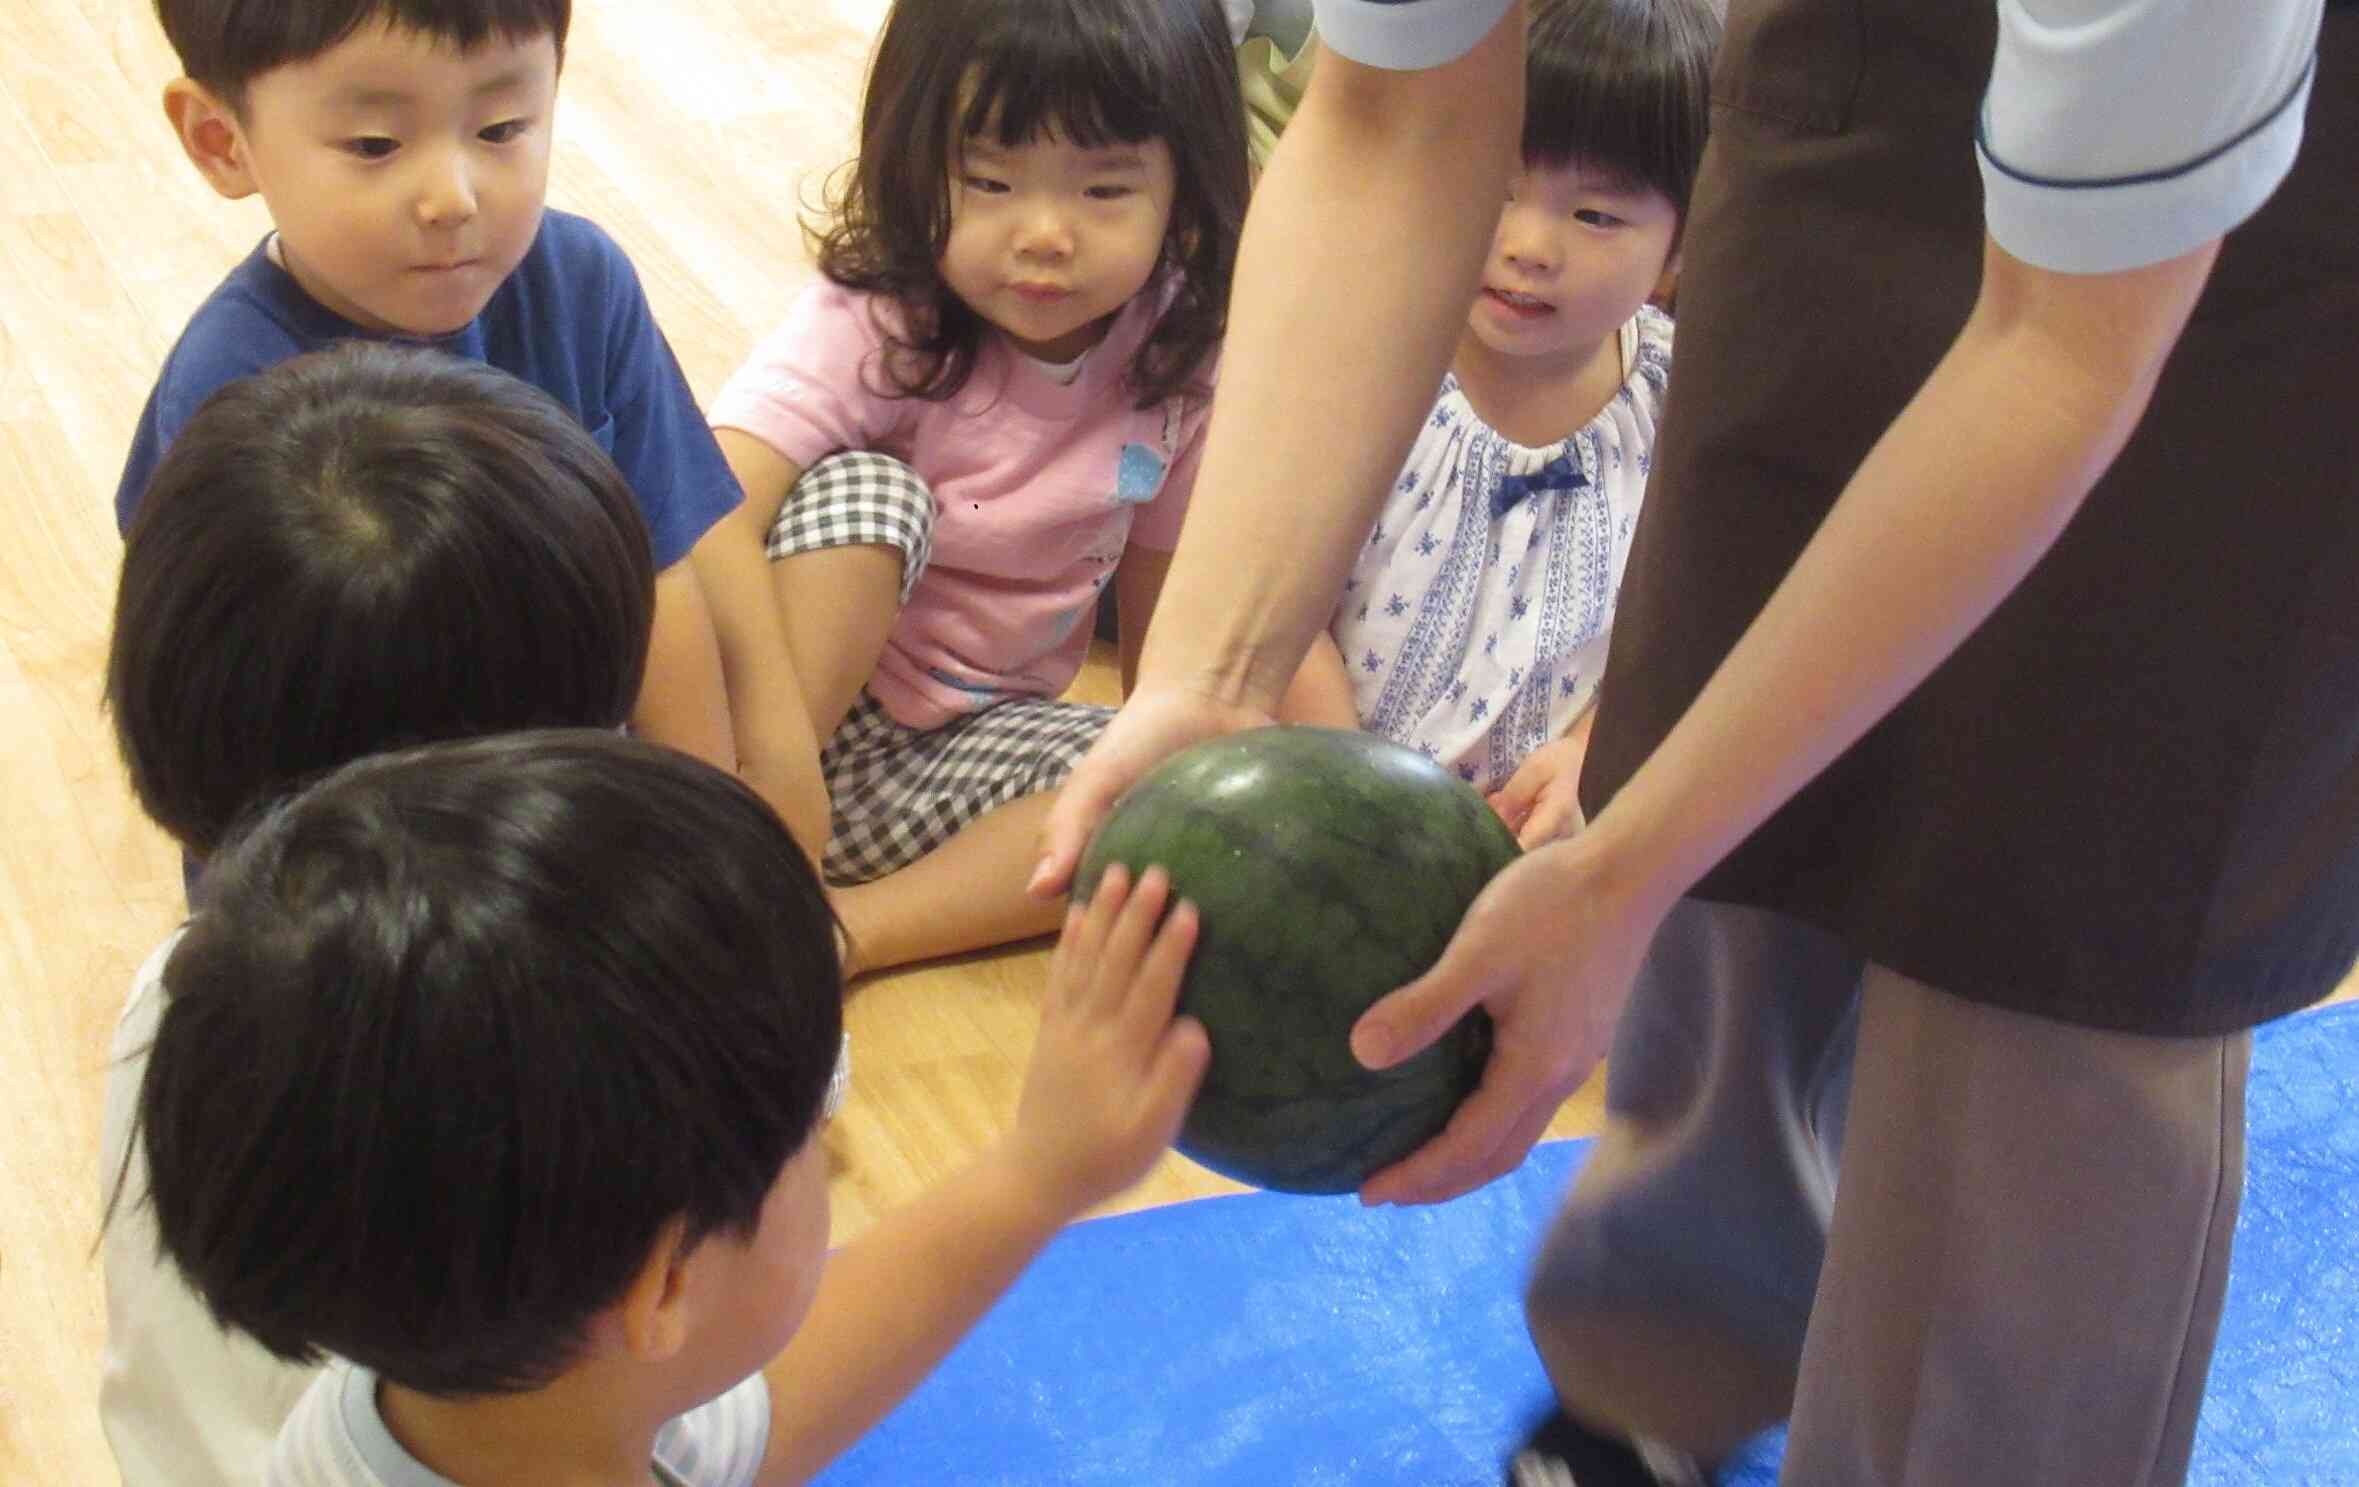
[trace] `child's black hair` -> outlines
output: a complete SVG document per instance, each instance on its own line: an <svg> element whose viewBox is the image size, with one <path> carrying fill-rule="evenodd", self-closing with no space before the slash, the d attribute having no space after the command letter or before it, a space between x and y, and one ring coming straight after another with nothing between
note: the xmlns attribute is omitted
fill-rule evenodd
<svg viewBox="0 0 2359 1487"><path fill-rule="evenodd" d="M156 0L157 15L185 75L241 113L251 80L278 67L303 62L329 50L371 23L422 34L465 51L494 36L519 43L550 35L562 60L570 22L571 0Z"/></svg>
<svg viewBox="0 0 2359 1487"><path fill-rule="evenodd" d="M1709 127L1710 76L1723 25L1710 0L1531 0L1527 42L1527 95L1522 147L1525 160L1545 166L1579 165L1617 175L1629 186L1657 190L1677 208L1682 228Z"/></svg>
<svg viewBox="0 0 2359 1487"><path fill-rule="evenodd" d="M654 574L645 524L626 481L579 420L545 394L502 371L428 350L357 342L291 360L218 391L182 429L159 464L127 534L106 672L106 698L134 790L148 814L199 858L261 800L362 755L401 745L534 726L616 726L626 719L641 687L653 610Z"/></svg>
<svg viewBox="0 0 2359 1487"><path fill-rule="evenodd" d="M1221 338L1250 182L1242 102L1224 15L1216 0L895 0L880 39L865 89L859 155L837 182L828 225L811 233L820 269L833 282L893 300L906 323L889 328L885 374L894 394L938 400L954 396L970 377L988 325L944 284L939 265L951 228L951 186L962 140L988 132L1009 148L1051 129L1085 149L1161 138L1171 150L1175 177L1173 209L1153 287L1179 273L1178 292L1134 357L1127 384L1143 408L1193 387Z"/></svg>
<svg viewBox="0 0 2359 1487"><path fill-rule="evenodd" d="M291 1362L342 1356L420 1392L455 1398L536 1388L576 1361L590 1319L619 1299L675 1220L689 1242L752 1235L782 1167L813 1135L839 1048L842 988L830 910L808 859L765 804L733 778L686 755L608 732L574 729L436 745L358 762L272 810L209 867L209 896L162 969L164 1004L136 1109L161 1247L220 1321Z"/></svg>

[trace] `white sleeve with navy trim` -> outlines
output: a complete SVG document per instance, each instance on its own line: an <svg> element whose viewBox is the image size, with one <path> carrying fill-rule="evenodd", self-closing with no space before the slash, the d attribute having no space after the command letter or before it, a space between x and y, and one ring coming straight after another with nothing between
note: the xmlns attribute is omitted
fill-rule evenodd
<svg viewBox="0 0 2359 1487"><path fill-rule="evenodd" d="M1978 139L1987 226L2000 247L2034 265L2061 272L2098 273L2140 267L2186 253L2234 228L2258 209L2287 174L2300 144L2323 0L1998 0L1999 41Z"/></svg>
<svg viewBox="0 0 2359 1487"><path fill-rule="evenodd" d="M1464 56L1501 20L1512 0L1315 0L1316 24L1322 47L1364 65L1393 70L1415 70L1442 65Z"/></svg>

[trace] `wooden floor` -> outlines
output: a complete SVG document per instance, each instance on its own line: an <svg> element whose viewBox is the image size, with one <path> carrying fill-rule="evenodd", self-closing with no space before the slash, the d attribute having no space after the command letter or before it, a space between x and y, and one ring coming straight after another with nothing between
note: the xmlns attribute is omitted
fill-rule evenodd
<svg viewBox="0 0 2359 1487"><path fill-rule="evenodd" d="M159 363L192 309L267 227L258 202L222 203L177 153L157 101L174 68L146 0L0 0L0 504L8 539L0 544L0 1133L0 1483L106 1484L116 1479L93 1413L103 1308L94 1259L101 1062L129 975L181 912L175 853L130 802L97 701L118 548L108 507L130 431ZM599 219L635 258L657 313L699 394L709 396L810 275L795 217L848 150L863 58L883 0L579 0L563 86L552 202ZM853 1101L830 1135L839 1240L964 1160L999 1131L1014 1107L1045 956L1036 946L870 981L851 1003L858 1073ZM1174 1157L1130 1201L1163 1202L1222 1190L1222 1182ZM1559 1117L1558 1135L1587 1129L1594 1119L1594 1084Z"/></svg>

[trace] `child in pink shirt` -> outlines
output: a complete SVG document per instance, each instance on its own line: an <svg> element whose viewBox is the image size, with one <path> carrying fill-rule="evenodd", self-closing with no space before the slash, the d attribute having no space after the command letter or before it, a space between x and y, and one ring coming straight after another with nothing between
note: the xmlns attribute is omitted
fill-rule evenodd
<svg viewBox="0 0 2359 1487"><path fill-rule="evenodd" d="M710 418L749 503L765 516L781 617L819 738L834 820L823 866L861 971L1051 931L1063 911L1023 892L1048 799L1111 714L1059 700L1085 657L1102 591L1114 589L1127 681L1177 539L1197 460L1246 195L1247 159L1226 22L1217 0L896 0L867 81L861 149L816 237L823 276L715 399Z"/></svg>

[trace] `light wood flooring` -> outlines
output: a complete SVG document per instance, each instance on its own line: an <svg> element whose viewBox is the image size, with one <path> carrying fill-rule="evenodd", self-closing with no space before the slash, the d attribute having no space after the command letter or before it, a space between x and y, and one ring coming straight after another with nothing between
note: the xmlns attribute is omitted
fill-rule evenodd
<svg viewBox="0 0 2359 1487"><path fill-rule="evenodd" d="M259 202L221 202L178 154L157 99L176 69L145 0L0 0L0 507L7 539L0 542L0 1483L106 1484L117 1480L93 1411L104 1311L94 1258L101 1067L113 1019L134 969L182 910L175 852L130 801L97 700L118 551L109 505L130 431L161 360L193 308L268 226ZM598 218L635 258L658 316L699 395L709 396L810 275L796 214L849 149L862 65L882 0L578 0L561 101L552 203ZM999 1131L1014 1108L1045 958L1037 945L869 981L851 1003L859 1075L852 1103L830 1135L839 1241L965 1160ZM1221 1181L1173 1157L1128 1202L1163 1203L1227 1189ZM1559 1116L1557 1135L1590 1128L1595 1084ZM1085 681L1103 699L1111 684L1102 664Z"/></svg>

